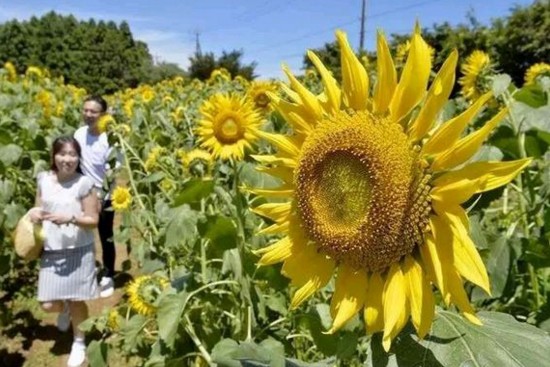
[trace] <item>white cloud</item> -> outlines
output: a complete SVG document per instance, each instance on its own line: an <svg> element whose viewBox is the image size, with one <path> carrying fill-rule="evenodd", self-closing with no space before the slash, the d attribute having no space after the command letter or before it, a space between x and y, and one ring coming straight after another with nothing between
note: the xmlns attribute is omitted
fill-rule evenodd
<svg viewBox="0 0 550 367"><path fill-rule="evenodd" d="M133 32L135 39L145 42L148 46L150 53L156 61L164 61L178 64L181 68L186 68L189 66L189 62L188 58L194 53L194 45L190 42L185 42L189 37L180 33L155 29L146 29L142 30L137 30Z"/></svg>

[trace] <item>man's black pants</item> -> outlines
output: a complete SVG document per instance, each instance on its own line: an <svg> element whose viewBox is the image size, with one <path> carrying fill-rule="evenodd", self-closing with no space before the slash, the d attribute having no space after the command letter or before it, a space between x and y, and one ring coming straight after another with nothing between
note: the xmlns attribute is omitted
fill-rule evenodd
<svg viewBox="0 0 550 367"><path fill-rule="evenodd" d="M106 271L105 276L112 278L115 273L114 269L115 265L115 258L116 256L113 235L114 213L111 206L111 200L104 200L101 211L99 215L98 230L102 246L103 260L103 265Z"/></svg>

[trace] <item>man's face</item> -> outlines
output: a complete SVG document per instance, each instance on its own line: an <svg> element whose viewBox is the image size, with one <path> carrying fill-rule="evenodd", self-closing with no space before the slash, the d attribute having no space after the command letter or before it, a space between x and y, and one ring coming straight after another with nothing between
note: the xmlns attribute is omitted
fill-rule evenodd
<svg viewBox="0 0 550 367"><path fill-rule="evenodd" d="M84 121L87 125L92 126L96 123L103 112L100 104L94 101L88 101L84 103L82 112Z"/></svg>

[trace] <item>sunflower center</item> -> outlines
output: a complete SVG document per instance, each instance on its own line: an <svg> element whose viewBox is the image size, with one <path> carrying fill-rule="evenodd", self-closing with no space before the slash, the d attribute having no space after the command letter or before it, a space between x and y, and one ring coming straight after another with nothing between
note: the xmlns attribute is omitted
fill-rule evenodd
<svg viewBox="0 0 550 367"><path fill-rule="evenodd" d="M430 207L427 202L429 190L429 177L422 172L416 151L409 145L408 138L399 125L365 112L358 112L352 115L342 113L321 121L304 143L295 176L298 213L310 238L315 241L320 250L337 261L368 271L381 271L411 252L422 241L423 231L427 224Z"/></svg>
<svg viewBox="0 0 550 367"><path fill-rule="evenodd" d="M269 97L264 93L259 93L254 100L255 103L257 107L263 108L267 107L270 101Z"/></svg>
<svg viewBox="0 0 550 367"><path fill-rule="evenodd" d="M215 130L215 134L218 140L225 144L232 144L236 142L242 138L241 126L239 122L234 116L228 116L222 119L221 119L216 129Z"/></svg>

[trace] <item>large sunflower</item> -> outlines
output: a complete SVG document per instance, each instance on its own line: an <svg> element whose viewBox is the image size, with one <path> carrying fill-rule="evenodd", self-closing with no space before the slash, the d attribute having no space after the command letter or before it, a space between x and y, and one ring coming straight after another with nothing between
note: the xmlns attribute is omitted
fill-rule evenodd
<svg viewBox="0 0 550 367"><path fill-rule="evenodd" d="M537 63L528 68L527 72L526 70L525 77L524 77L526 85L530 85L535 83L538 77L545 76L550 76L550 65L546 63Z"/></svg>
<svg viewBox="0 0 550 367"><path fill-rule="evenodd" d="M377 41L377 81L371 96L368 74L353 52L344 33L338 30L336 36L340 47L343 81L340 87L315 53L307 52L322 78L325 91L319 95L312 94L284 67L291 84L283 87L289 101L270 94L274 106L294 129L291 137L261 131L260 135L278 148L278 154L253 156L263 165L259 169L281 179L283 184L277 189L252 189L254 194L280 199L254 208L255 213L271 219L274 223L260 232L264 234L282 233L285 237L260 251L259 266L283 262L282 271L296 288L290 307L295 308L321 288L335 275L335 290L331 302L332 326L328 332L335 332L362 309L368 333L383 331L383 346L387 350L410 316L420 338L429 331L434 315L435 303L431 285L439 289L446 305L454 304L468 320L480 324L463 287L465 279L491 292L485 267L468 233L468 217L461 205L473 195L504 185L514 178L531 160L467 163L507 111L502 111L475 132L463 137L461 133L489 99L489 94L483 96L464 112L434 129L434 123L452 91L458 54L452 51L427 91L431 68L429 47L416 30L412 36L409 54L399 79L385 38L379 34Z"/></svg>
<svg viewBox="0 0 550 367"><path fill-rule="evenodd" d="M258 136L261 119L250 101L233 95L215 94L202 104L200 110L202 117L197 128L197 132L199 136L200 146L212 152L213 156L225 160L232 158L238 160L244 159L245 149L251 149L253 143L257 140Z"/></svg>
<svg viewBox="0 0 550 367"><path fill-rule="evenodd" d="M140 314L146 316L151 316L155 314L157 308L156 301L159 296L162 292L169 284L169 280L161 276L149 275L144 275L138 277L129 284L126 291L129 298L128 300L131 307L133 309Z"/></svg>

